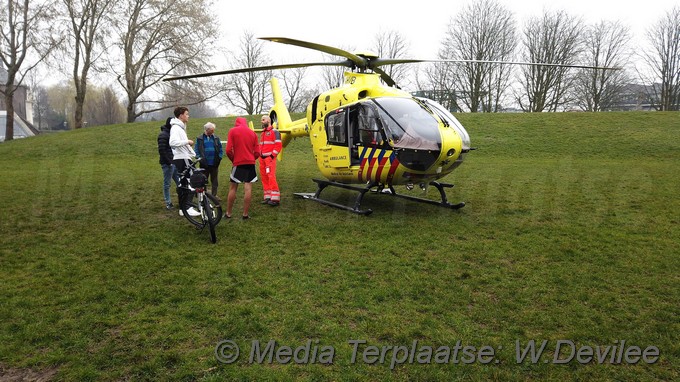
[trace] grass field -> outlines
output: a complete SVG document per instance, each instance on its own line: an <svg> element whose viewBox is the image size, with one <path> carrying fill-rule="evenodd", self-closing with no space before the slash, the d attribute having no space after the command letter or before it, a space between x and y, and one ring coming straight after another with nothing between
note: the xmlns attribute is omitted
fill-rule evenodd
<svg viewBox="0 0 680 382"><path fill-rule="evenodd" d="M363 206L375 210L368 218L293 197L294 192L314 192L317 173L308 139L297 139L286 149L278 171L283 200L280 208L254 205L249 222L236 219L219 223L217 245L210 244L208 232L197 233L184 218L164 210L156 145L159 122L109 126L35 137L0 144L2 204L0 208L0 379L34 375L65 381L106 380L424 380L679 380L680 370L680 113L627 113L459 114L477 149L445 181L457 184L449 193L450 202L466 201L467 207L454 211L385 196L367 195ZM553 361L559 340L572 341L577 348L656 347L660 354L655 363ZM333 364L304 364L248 361L255 340L264 348L269 340L276 340L284 362L287 345L301 358L308 343L320 353L334 348ZM238 362L224 365L215 358L216 344L229 338L242 348ZM548 341L542 357L517 363L517 347ZM447 357L438 350L453 349L459 340L468 354ZM352 201L354 193L329 190L328 195L342 202ZM234 119L215 119L222 138ZM221 169L221 197L226 197L228 164ZM189 137L198 135L205 120L191 120ZM397 363L418 340L415 360ZM446 364L425 359L429 345ZM365 340L352 363L353 340ZM480 357L484 346L493 348L494 358ZM557 361L564 361L572 351L562 346ZM262 194L259 183L253 196L258 201ZM371 355L384 350L384 361Z"/></svg>

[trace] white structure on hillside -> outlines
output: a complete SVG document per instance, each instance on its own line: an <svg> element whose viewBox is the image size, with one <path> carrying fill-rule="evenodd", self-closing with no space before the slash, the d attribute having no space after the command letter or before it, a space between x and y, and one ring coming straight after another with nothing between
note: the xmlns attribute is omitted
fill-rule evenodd
<svg viewBox="0 0 680 382"><path fill-rule="evenodd" d="M33 106L28 95L29 91L26 86L22 85L17 88L14 94L13 107L14 105L14 138L22 138L35 135L39 132L33 126ZM6 121L7 115L4 97L0 97L0 142L5 141L6 129ZM3 88L7 80L7 72L5 68L0 66L0 88Z"/></svg>

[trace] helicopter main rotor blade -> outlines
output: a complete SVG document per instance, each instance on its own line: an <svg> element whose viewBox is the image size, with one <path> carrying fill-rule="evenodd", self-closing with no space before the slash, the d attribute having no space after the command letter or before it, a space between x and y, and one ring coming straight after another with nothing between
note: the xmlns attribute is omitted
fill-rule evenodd
<svg viewBox="0 0 680 382"><path fill-rule="evenodd" d="M347 58L356 64L356 66L362 69L366 69L368 63L366 59L354 54L338 48L315 43L282 37L260 37L259 39L280 43L302 47L319 51L329 54L335 55Z"/></svg>
<svg viewBox="0 0 680 382"><path fill-rule="evenodd" d="M407 59L387 58L377 58L372 61L372 65L376 67L380 66L389 65L401 64L412 63L429 62L433 60L413 59Z"/></svg>
<svg viewBox="0 0 680 382"><path fill-rule="evenodd" d="M571 64L545 63L524 62L510 61L503 61L481 60L469 60L447 59L443 59L439 60L422 60L429 62L439 62L462 63L487 63L492 64L513 65L536 66L562 67L569 68L593 69L602 70L620 70L623 68L617 67L605 67L585 65Z"/></svg>
<svg viewBox="0 0 680 382"><path fill-rule="evenodd" d="M374 72L380 74L381 78L385 83L386 84L391 87L395 87L396 83L388 74L377 67L374 67L373 70ZM398 85L397 88L399 88Z"/></svg>
<svg viewBox="0 0 680 382"><path fill-rule="evenodd" d="M623 68L617 67L605 67L584 65L570 64L543 63L508 61L478 60L452 59L399 59L385 58L387 59L378 58L371 63L375 66L380 66L397 64L426 62L461 63L485 63L490 64L513 65L536 66L562 67L569 68L593 69L602 70L620 70Z"/></svg>
<svg viewBox="0 0 680 382"><path fill-rule="evenodd" d="M315 66L343 66L350 67L354 64L349 60L342 60L344 61L328 62L306 63L284 64L265 66L246 68L236 69L206 73L177 76L163 79L163 81L169 81L187 79L206 77L211 76L231 74L280 69L286 69Z"/></svg>
<svg viewBox="0 0 680 382"><path fill-rule="evenodd" d="M162 80L166 81L199 78L212 76L270 70L298 68L316 66L343 66L353 69L357 68L363 71L369 69L380 75L382 80L389 86L396 86L395 81L384 71L378 67L388 65L429 62L434 63L474 63L508 65L543 66L603 70L621 70L621 67L606 67L570 64L542 63L510 61L452 59L424 59L390 58L379 58L371 55L365 56L351 53L341 49L325 45L282 37L261 37L259 39L311 49L346 58L346 60L331 62L321 62L286 64L273 65L220 71L171 77Z"/></svg>

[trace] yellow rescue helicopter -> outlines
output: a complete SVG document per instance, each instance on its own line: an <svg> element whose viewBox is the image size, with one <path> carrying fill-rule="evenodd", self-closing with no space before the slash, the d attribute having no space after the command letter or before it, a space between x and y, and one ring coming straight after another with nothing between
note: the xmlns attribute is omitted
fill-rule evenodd
<svg viewBox="0 0 680 382"><path fill-rule="evenodd" d="M415 97L395 86L395 81L379 66L423 62L472 62L580 67L586 66L467 60L427 60L382 58L370 53L351 53L334 47L288 38L264 37L265 40L307 48L346 58L342 61L272 65L166 78L165 81L266 70L295 68L309 66L345 66L351 69L344 74L344 84L320 94L308 105L305 118L293 121L284 103L276 78L271 80L274 105L268 114L281 134L283 148L295 137L309 136L318 168L325 179L313 179L317 184L316 193L295 193L300 197L360 214L370 214L372 209L361 209L361 203L366 192L371 191L454 209L462 208L466 203L449 203L445 190L454 185L437 181L450 173L462 163L466 154L473 149L467 131L445 107L430 99ZM321 198L321 192L329 185L359 192L353 206L347 206ZM404 185L411 190L416 184L424 190L430 185L439 191L440 201L397 193L393 186Z"/></svg>

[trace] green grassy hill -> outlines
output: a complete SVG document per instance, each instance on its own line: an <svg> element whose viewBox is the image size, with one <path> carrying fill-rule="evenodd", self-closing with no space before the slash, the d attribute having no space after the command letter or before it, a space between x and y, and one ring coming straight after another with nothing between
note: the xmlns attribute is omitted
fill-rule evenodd
<svg viewBox="0 0 680 382"><path fill-rule="evenodd" d="M459 114L477 150L470 153L463 165L444 180L456 184L448 200L468 203L459 212L369 193L363 203L375 212L367 218L292 197L294 192L314 192L312 177L318 177L308 139L292 141L278 167L283 204L277 209L255 204L249 221L222 221L217 228L218 245L211 245L207 232L196 232L183 217L164 210L156 144L159 122L98 127L1 143L0 266L0 378L32 371L61 380L458 380L680 380L680 197L680 113L544 113L540 114ZM658 362L631 364L552 362L558 340L572 341L577 348L616 346L658 347ZM281 346L333 346L333 364L249 363L249 357L254 339L264 347L271 338ZM460 339L462 346L494 347L493 359L449 356L447 365L419 357L397 364L406 351L382 346L412 346L418 340L416 356L426 358L425 347L453 349ZM229 338L242 348L236 364L220 364L215 357L215 345ZM516 346L548 341L542 358L517 362ZM353 201L354 193L330 189L327 194L342 202ZM206 120L191 120L189 136L197 136ZM221 168L221 196L225 199L229 166ZM234 119L215 119L222 138ZM384 362L371 356L369 345L385 351ZM352 363L353 340L366 340ZM259 182L253 196L258 201L262 194ZM558 361L572 352L563 346Z"/></svg>

